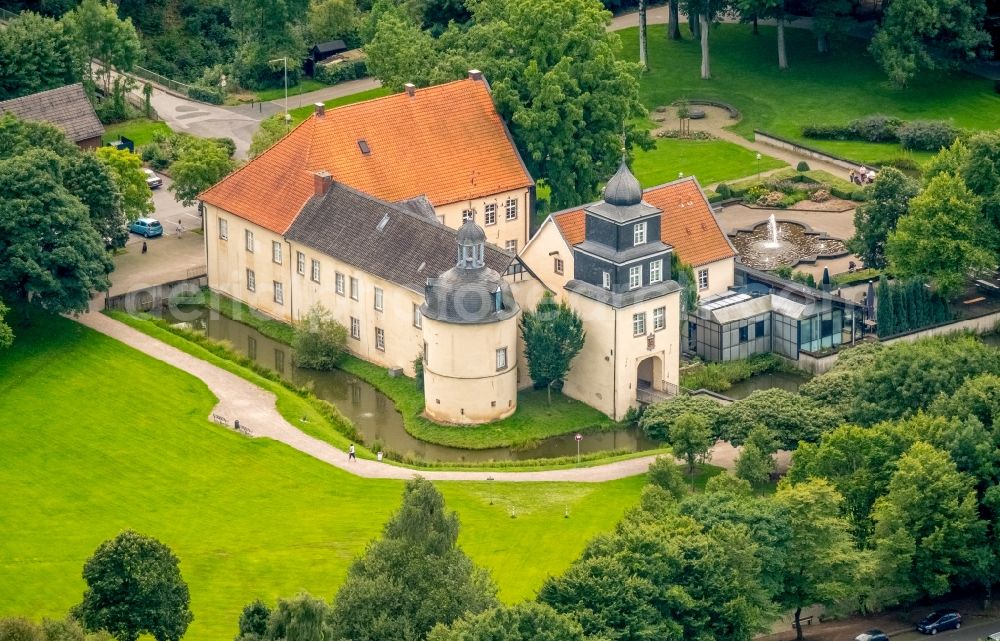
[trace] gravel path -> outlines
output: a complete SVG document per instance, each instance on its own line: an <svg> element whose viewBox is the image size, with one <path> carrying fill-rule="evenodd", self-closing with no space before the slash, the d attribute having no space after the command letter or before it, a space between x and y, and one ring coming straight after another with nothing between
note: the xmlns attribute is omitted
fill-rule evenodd
<svg viewBox="0 0 1000 641"><path fill-rule="evenodd" d="M150 356L174 366L202 380L220 400L211 413L226 417L231 424L234 418L252 431L253 437L265 437L280 441L308 455L358 476L368 478L408 479L418 474L430 480L494 480L512 482L561 481L584 482L603 482L645 473L655 456L648 456L599 466L531 472L413 470L370 460L348 461L346 453L322 441L305 434L286 421L276 410L274 395L227 371L157 340L100 313L90 312L76 319L84 325L113 338ZM732 458L731 447L724 443L718 455L723 462Z"/></svg>

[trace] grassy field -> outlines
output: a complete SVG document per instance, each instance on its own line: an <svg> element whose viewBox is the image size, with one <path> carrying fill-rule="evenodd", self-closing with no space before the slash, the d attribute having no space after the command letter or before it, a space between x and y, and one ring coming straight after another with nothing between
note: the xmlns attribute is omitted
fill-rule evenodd
<svg viewBox="0 0 1000 641"><path fill-rule="evenodd" d="M860 39L834 38L832 54L819 55L811 32L803 29L786 29L790 69L782 71L777 68L775 29L761 26L759 36L753 36L748 25L722 24L711 33L713 80L699 79L700 49L685 28L683 41L667 41L664 25L650 25L650 70L641 81L641 98L649 109L679 99L718 99L741 109L744 119L733 130L749 138L754 128L802 140L800 126L810 123L842 123L868 114L883 113L906 119L953 119L958 126L979 129L1000 128L1000 95L994 92L990 81L967 73L922 73L905 89L892 89ZM808 144L846 157L869 163L905 155L898 145L809 140ZM637 27L620 31L624 58L638 60ZM914 155L920 161L928 154Z"/></svg>
<svg viewBox="0 0 1000 641"><path fill-rule="evenodd" d="M333 99L323 102L328 109L364 101L388 95L392 93L389 89L381 87ZM315 108L312 104L293 109L292 108L289 112L292 117L292 124L293 126L303 121L314 112Z"/></svg>
<svg viewBox="0 0 1000 641"><path fill-rule="evenodd" d="M302 78L298 84L288 87L288 98L306 93L326 88L330 86L310 78ZM259 101L283 100L285 96L285 90L283 86L278 88L263 90L256 92L256 99Z"/></svg>
<svg viewBox="0 0 1000 641"><path fill-rule="evenodd" d="M65 319L38 317L33 328L18 327L15 347L0 354L0 482L7 500L0 501L0 615L61 616L82 594L81 566L97 545L124 528L133 528L166 542L181 559L181 570L190 587L195 620L185 638L190 641L217 641L234 635L241 605L257 597L270 601L303 589L329 599L343 579L349 562L379 530L400 499L401 482L358 479L272 441L248 439L205 421L215 399L200 381ZM602 484L540 484L440 483L447 501L462 517L462 545L474 560L491 570L507 603L531 596L546 576L563 571L593 535L610 528L638 497L642 477ZM513 504L518 518L508 517Z"/></svg>
<svg viewBox="0 0 1000 641"><path fill-rule="evenodd" d="M656 141L656 148L648 152L636 151L632 168L644 189L677 179L680 171L686 176L695 175L702 186L734 179L785 166L784 162L769 156L763 156L758 164L754 152L729 142L721 140L684 140L663 138Z"/></svg>
<svg viewBox="0 0 1000 641"><path fill-rule="evenodd" d="M132 140L138 147L152 142L154 136L158 133L171 133L168 125L161 121L155 121L143 118L140 118L106 126L101 142L107 142L117 140L123 135Z"/></svg>

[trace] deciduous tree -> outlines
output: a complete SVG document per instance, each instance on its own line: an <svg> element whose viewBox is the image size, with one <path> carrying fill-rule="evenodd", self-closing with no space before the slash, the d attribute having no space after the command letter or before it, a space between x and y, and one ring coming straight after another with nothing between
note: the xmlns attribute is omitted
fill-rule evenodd
<svg viewBox="0 0 1000 641"><path fill-rule="evenodd" d="M111 95L113 75L111 71L130 72L138 62L142 50L140 40L130 18L119 19L117 6L109 0L83 0L80 4L64 16L62 21L68 34L72 37L78 58L83 61L85 75L96 85L95 78L101 81L106 95ZM95 58L106 65L96 69L88 62ZM119 91L125 91L124 85Z"/></svg>
<svg viewBox="0 0 1000 641"><path fill-rule="evenodd" d="M312 307L304 318L295 325L294 359L297 366L309 369L322 370L331 370L347 353L347 329L332 317L327 309L318 303Z"/></svg>
<svg viewBox="0 0 1000 641"><path fill-rule="evenodd" d="M700 74L702 79L711 79L709 39L710 28L732 9L732 0L682 0L685 12L691 15L697 15L699 23L698 33L701 49L701 67Z"/></svg>
<svg viewBox="0 0 1000 641"><path fill-rule="evenodd" d="M674 421L669 430L669 442L673 451L687 463L689 474L693 475L696 463L707 459L711 448L714 442L709 423L705 418L696 414L687 413L681 415Z"/></svg>
<svg viewBox="0 0 1000 641"><path fill-rule="evenodd" d="M735 7L741 15L743 21L753 21L756 29L756 19L761 18L773 18L776 22L778 66L782 71L788 68L785 35L785 25L789 15L786 4L786 0L735 0Z"/></svg>
<svg viewBox="0 0 1000 641"><path fill-rule="evenodd" d="M333 641L333 636L328 621L330 614L330 608L323 600L315 598L306 593L302 593L291 599L280 599L276 608L270 614L265 635L266 641Z"/></svg>
<svg viewBox="0 0 1000 641"><path fill-rule="evenodd" d="M191 136L184 138L177 153L177 160L171 164L171 173L173 181L169 188L175 192L175 198L185 206L196 204L199 194L219 181L235 169L235 163L229 158L228 153L221 145L209 140Z"/></svg>
<svg viewBox="0 0 1000 641"><path fill-rule="evenodd" d="M554 384L560 383L569 371L570 363L583 347L585 340L582 318L563 301L557 304L550 294L546 294L533 311L529 310L523 312L520 325L525 345L525 356L528 362L529 375L538 388L546 387L551 401L551 389Z"/></svg>
<svg viewBox="0 0 1000 641"><path fill-rule="evenodd" d="M886 266L885 247L889 234L895 230L899 218L907 213L910 200L920 192L917 182L893 167L886 167L879 172L871 188L868 200L858 206L854 215L855 235L849 241L849 248L863 260L866 267L882 269Z"/></svg>
<svg viewBox="0 0 1000 641"><path fill-rule="evenodd" d="M560 614L547 605L526 601L515 605L495 608L478 615L460 619L448 627L439 625L428 636L428 641L588 641L589 637L585 636L582 627L570 618Z"/></svg>
<svg viewBox="0 0 1000 641"><path fill-rule="evenodd" d="M356 641L381 641L386 639L421 641L437 623L448 624L467 614L475 615L497 605L495 587L485 571L475 566L457 545L459 523L456 513L446 511L443 498L430 482L419 478L407 482L401 507L385 526L382 538L373 541L362 556L355 560L335 599L331 619L334 638L347 638Z"/></svg>
<svg viewBox="0 0 1000 641"><path fill-rule="evenodd" d="M128 239L128 220L123 210L121 194L110 170L92 154L76 154L62 157L65 166L63 182L67 189L74 195L88 208L92 225L107 245L113 247L123 247Z"/></svg>
<svg viewBox="0 0 1000 641"><path fill-rule="evenodd" d="M82 81L84 70L83 62L74 48L72 39L59 21L30 12L25 11L8 21L4 29L0 30L0 100L6 100Z"/></svg>
<svg viewBox="0 0 1000 641"><path fill-rule="evenodd" d="M107 629L121 641L134 641L142 634L149 634L158 641L180 641L193 618L189 606L190 602L188 588L181 575L177 557L161 542L128 529L114 538L101 544L84 566L83 577L87 584L82 603L74 607L74 613L87 630Z"/></svg>
<svg viewBox="0 0 1000 641"><path fill-rule="evenodd" d="M877 501L874 509L878 599L884 605L907 602L917 598L938 596L957 586L981 579L988 559L985 538L986 528L978 513L978 505L972 478L959 472L949 455L926 443L917 442L899 460L886 494Z"/></svg>
<svg viewBox="0 0 1000 641"><path fill-rule="evenodd" d="M708 421L712 435L716 438L720 437L718 421L722 414L722 407L718 402L703 396L684 395L674 397L666 401L650 406L644 411L639 424L648 437L666 443L669 439L669 432L677 418L683 414L692 413L700 416Z"/></svg>
<svg viewBox="0 0 1000 641"><path fill-rule="evenodd" d="M990 35L982 28L987 9L985 0L894 0L886 7L881 24L871 42L869 50L894 84L902 87L920 71L947 68L973 59L989 49Z"/></svg>
<svg viewBox="0 0 1000 641"><path fill-rule="evenodd" d="M719 420L722 437L735 445L741 445L752 429L762 424L772 431L781 449L794 450L800 441L816 441L821 434L837 425L838 417L832 412L804 396L776 388L766 390L758 390L724 408Z"/></svg>
<svg viewBox="0 0 1000 641"><path fill-rule="evenodd" d="M932 179L923 192L910 201L910 211L900 218L894 231L890 233L886 247L886 255L893 272L897 277L918 279L932 283L942 295L948 296L962 289L971 273L996 267L996 255L991 249L997 245L997 230L987 222L981 210L982 200L971 192L960 177L942 173Z"/></svg>
<svg viewBox="0 0 1000 641"><path fill-rule="evenodd" d="M777 443L769 430L762 426L757 426L750 431L735 462L735 472L736 476L745 480L756 488L762 488L770 479L770 475L775 471L776 463L773 453L776 449Z"/></svg>
<svg viewBox="0 0 1000 641"><path fill-rule="evenodd" d="M773 499L787 517L791 533L785 542L786 546L781 589L775 600L782 606L794 609L797 639L803 639L800 618L802 608L814 604L832 605L848 597L852 592L860 558L851 538L846 521L840 517L841 497L829 483L823 480L812 480L794 485L783 481Z"/></svg>
<svg viewBox="0 0 1000 641"><path fill-rule="evenodd" d="M109 146L95 149L95 156L111 173L122 199L123 212L130 222L154 212L151 189L146 181L146 176L142 169L142 164L139 156L126 150L120 150Z"/></svg>
<svg viewBox="0 0 1000 641"><path fill-rule="evenodd" d="M4 305L2 301L0 301L0 349L8 348L12 345L14 337L12 329L6 321L9 308Z"/></svg>
<svg viewBox="0 0 1000 641"><path fill-rule="evenodd" d="M648 483L665 491L674 499L678 499L685 495L688 491L683 475L671 454L664 456L657 456L655 460L649 467L647 473Z"/></svg>
<svg viewBox="0 0 1000 641"><path fill-rule="evenodd" d="M268 629L268 625L271 615L271 610L263 601L257 599L243 607L239 620L239 633L235 641L242 639L245 641L256 641L265 637Z"/></svg>

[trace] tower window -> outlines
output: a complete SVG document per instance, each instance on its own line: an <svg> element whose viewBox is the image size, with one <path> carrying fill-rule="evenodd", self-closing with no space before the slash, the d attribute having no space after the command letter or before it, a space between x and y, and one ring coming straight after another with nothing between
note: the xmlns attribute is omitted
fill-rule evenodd
<svg viewBox="0 0 1000 641"><path fill-rule="evenodd" d="M556 274L563 274L564 270L564 261L558 257L554 257L554 270Z"/></svg>
<svg viewBox="0 0 1000 641"><path fill-rule="evenodd" d="M645 222L635 224L633 230L633 235L634 245L644 244L646 241L647 223Z"/></svg>
<svg viewBox="0 0 1000 641"><path fill-rule="evenodd" d="M607 271L603 271L602 276L602 282L604 289L610 290L612 286L611 278L611 274Z"/></svg>
<svg viewBox="0 0 1000 641"><path fill-rule="evenodd" d="M660 259L651 262L649 266L649 283L656 283L662 281L663 261Z"/></svg>
<svg viewBox="0 0 1000 641"><path fill-rule="evenodd" d="M497 371L504 371L507 367L507 348L503 347L496 350L496 367Z"/></svg>
<svg viewBox="0 0 1000 641"><path fill-rule="evenodd" d="M635 289L642 286L642 266L634 266L629 268L629 289Z"/></svg>

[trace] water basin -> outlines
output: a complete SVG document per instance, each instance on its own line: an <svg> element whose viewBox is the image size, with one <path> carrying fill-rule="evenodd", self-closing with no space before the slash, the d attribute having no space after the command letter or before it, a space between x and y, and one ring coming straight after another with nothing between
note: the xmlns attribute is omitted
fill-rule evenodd
<svg viewBox="0 0 1000 641"><path fill-rule="evenodd" d="M236 350L254 359L258 364L273 370L298 385L311 385L317 396L332 403L353 423L367 446L378 440L387 450L421 460L439 462L478 462L494 460L522 460L576 456L577 445L573 434L543 439L533 446L521 449L501 448L469 450L432 444L416 439L405 430L402 418L391 399L366 382L341 370L325 372L297 368L292 363L292 349L286 345L265 336L252 327L225 317L209 309L185 307L181 309L163 309L157 313L171 323L185 323L191 328L203 331L213 339L229 341ZM647 438L640 430L633 428L585 435L580 445L581 454L614 450L641 451L658 448L660 444Z"/></svg>

